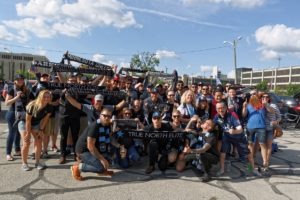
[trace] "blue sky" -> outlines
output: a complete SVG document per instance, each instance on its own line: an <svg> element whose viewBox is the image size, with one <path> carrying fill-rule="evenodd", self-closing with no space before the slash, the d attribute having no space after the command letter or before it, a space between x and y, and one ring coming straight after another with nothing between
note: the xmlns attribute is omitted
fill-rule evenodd
<svg viewBox="0 0 300 200"><path fill-rule="evenodd" d="M190 0L126 0L122 1L112 0L31 0L27 1L19 0L0 0L0 51L8 50L12 52L21 52L46 55L52 62L59 62L64 52L68 50L73 54L107 64L116 64L120 67L127 66L133 54L144 52L153 52L161 59L159 69L171 71L177 69L179 74L200 75L210 76L212 67L217 66L223 73L232 77L233 72L233 49L231 45L222 43L226 41L232 42L240 36L243 38L237 42L237 67L251 67L258 69L300 65L300 21L299 0Z"/></svg>

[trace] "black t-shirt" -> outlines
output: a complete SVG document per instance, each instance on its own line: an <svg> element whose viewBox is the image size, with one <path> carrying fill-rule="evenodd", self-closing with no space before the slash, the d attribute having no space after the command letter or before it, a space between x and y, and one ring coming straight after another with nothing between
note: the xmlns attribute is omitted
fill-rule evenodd
<svg viewBox="0 0 300 200"><path fill-rule="evenodd" d="M81 110L80 110L73 106L70 102L65 99L65 95L62 95L62 99L65 100L66 104L65 102L65 110L64 115L69 117L72 118L80 118ZM78 100L78 97L74 96L72 96L73 98Z"/></svg>
<svg viewBox="0 0 300 200"><path fill-rule="evenodd" d="M18 111L25 111L25 108L28 102L28 98L27 94L23 94L22 96L21 94L20 100L22 101L22 105L19 105L23 108L17 108ZM13 99L16 95L15 90L16 92L20 91L16 89L16 91L14 87L13 87L9 89L8 94L9 95L13 97ZM15 111L15 103L14 103L9 107L9 111Z"/></svg>
<svg viewBox="0 0 300 200"><path fill-rule="evenodd" d="M100 153L104 153L100 146L104 143L107 148L110 143L110 138L109 136L111 131L110 126L101 126L103 125L99 123L99 120L92 122L88 127L87 127L79 138L76 144L76 148L75 149L76 153L80 154L85 152L89 152L88 148L87 147L87 138L89 137L94 138L96 139L95 146L98 150ZM105 149L105 151L108 151L108 149Z"/></svg>
<svg viewBox="0 0 300 200"><path fill-rule="evenodd" d="M35 114L33 114L34 106L35 105L33 105L26 110L27 114L31 115L32 116L31 123L32 126L38 125L43 118L49 113L52 113L53 109L53 106L49 104L48 103L45 107L40 110Z"/></svg>
<svg viewBox="0 0 300 200"><path fill-rule="evenodd" d="M211 153L217 156L219 156L219 153L217 149L217 134L214 132L205 132L207 133L203 133L202 136L203 140L203 144L207 143L211 145L211 147L205 152L210 153Z"/></svg>

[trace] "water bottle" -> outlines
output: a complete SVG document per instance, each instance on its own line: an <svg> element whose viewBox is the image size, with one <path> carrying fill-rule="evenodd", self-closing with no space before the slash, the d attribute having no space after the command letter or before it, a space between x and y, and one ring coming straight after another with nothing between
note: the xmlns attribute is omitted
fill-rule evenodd
<svg viewBox="0 0 300 200"><path fill-rule="evenodd" d="M252 172L253 170L252 165L249 163L248 162L247 168L248 172Z"/></svg>

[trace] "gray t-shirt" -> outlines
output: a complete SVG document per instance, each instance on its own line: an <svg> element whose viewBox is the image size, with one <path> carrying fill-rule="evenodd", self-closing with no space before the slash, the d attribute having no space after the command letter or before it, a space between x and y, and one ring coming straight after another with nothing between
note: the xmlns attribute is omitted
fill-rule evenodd
<svg viewBox="0 0 300 200"><path fill-rule="evenodd" d="M82 106L82 110L85 114L86 113L88 121L88 125L89 125L93 122L97 120L99 118L100 112L96 111L93 105L87 104L81 104ZM114 110L114 106L112 105L104 105L103 108L107 108L113 111Z"/></svg>

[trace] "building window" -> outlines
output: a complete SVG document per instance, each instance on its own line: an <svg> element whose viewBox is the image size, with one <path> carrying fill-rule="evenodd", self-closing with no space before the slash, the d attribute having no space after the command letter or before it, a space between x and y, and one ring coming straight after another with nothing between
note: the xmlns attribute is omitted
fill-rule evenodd
<svg viewBox="0 0 300 200"><path fill-rule="evenodd" d="M276 82L277 83L288 83L289 81L289 77L277 77Z"/></svg>
<svg viewBox="0 0 300 200"><path fill-rule="evenodd" d="M254 72L253 75L253 77L262 77L262 72Z"/></svg>
<svg viewBox="0 0 300 200"><path fill-rule="evenodd" d="M264 76L272 76L272 74L275 75L275 72L269 71L264 71Z"/></svg>
<svg viewBox="0 0 300 200"><path fill-rule="evenodd" d="M299 74L300 74L300 68L294 68L296 69L292 69L292 75Z"/></svg>
<svg viewBox="0 0 300 200"><path fill-rule="evenodd" d="M242 76L244 78L250 78L251 76L251 74L249 73L243 73Z"/></svg>
<svg viewBox="0 0 300 200"><path fill-rule="evenodd" d="M288 69L284 70L278 70L277 72L277 76L288 75L289 75L290 70Z"/></svg>
<svg viewBox="0 0 300 200"><path fill-rule="evenodd" d="M291 82L300 82L300 77L291 77Z"/></svg>

